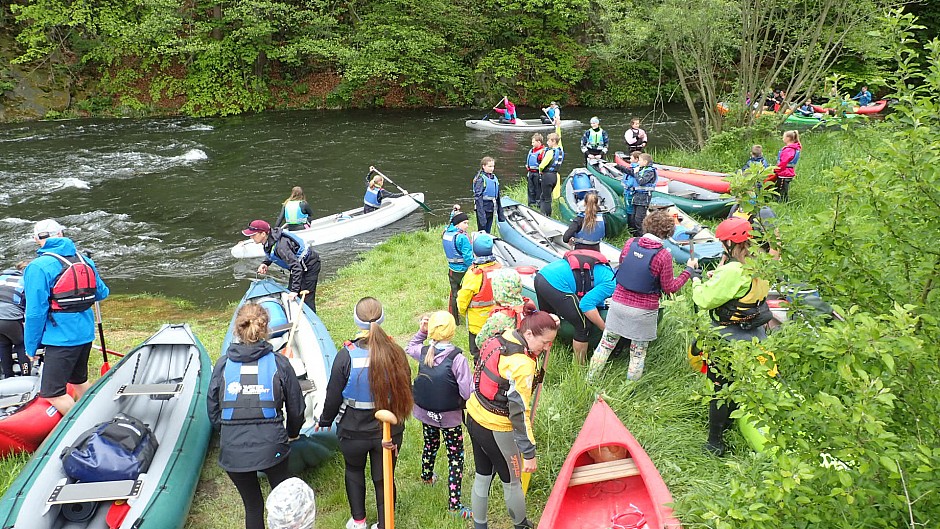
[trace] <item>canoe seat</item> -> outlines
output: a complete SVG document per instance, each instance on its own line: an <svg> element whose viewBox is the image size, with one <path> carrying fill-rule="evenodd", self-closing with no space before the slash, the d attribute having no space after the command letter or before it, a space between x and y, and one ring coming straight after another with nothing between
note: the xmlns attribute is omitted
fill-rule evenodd
<svg viewBox="0 0 940 529"><path fill-rule="evenodd" d="M115 400L121 397L132 396L160 396L168 398L178 395L183 390L183 383L171 383L167 384L123 384L116 392L114 398Z"/></svg>
<svg viewBox="0 0 940 529"><path fill-rule="evenodd" d="M542 233L546 238L550 238L563 235L562 231L550 227L542 229Z"/></svg>
<svg viewBox="0 0 940 529"><path fill-rule="evenodd" d="M0 409L5 409L9 407L16 406L25 402L31 399L32 395L29 391L22 394L10 396L0 399Z"/></svg>
<svg viewBox="0 0 940 529"><path fill-rule="evenodd" d="M128 480L82 483L76 483L57 485L47 501L47 505L79 503L93 501L108 501L133 498L139 496L144 481L139 480Z"/></svg>
<svg viewBox="0 0 940 529"><path fill-rule="evenodd" d="M636 466L632 458L627 458L614 461L590 464L577 467L573 470L568 486L574 486L599 482L639 475L639 471Z"/></svg>

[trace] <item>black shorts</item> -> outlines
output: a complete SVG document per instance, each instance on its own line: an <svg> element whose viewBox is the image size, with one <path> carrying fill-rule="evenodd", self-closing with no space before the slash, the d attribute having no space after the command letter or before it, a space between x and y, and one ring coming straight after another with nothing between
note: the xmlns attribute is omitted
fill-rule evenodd
<svg viewBox="0 0 940 529"><path fill-rule="evenodd" d="M580 342L588 342L591 324L579 307L580 300L576 294L562 292L553 287L540 273L535 276L535 289L539 309L552 313L571 324L574 328L573 339Z"/></svg>
<svg viewBox="0 0 940 529"><path fill-rule="evenodd" d="M88 362L92 343L70 346L45 346L45 354L43 362L40 386L40 396L47 398L58 397L66 394L67 383L80 384L87 382L88 378Z"/></svg>

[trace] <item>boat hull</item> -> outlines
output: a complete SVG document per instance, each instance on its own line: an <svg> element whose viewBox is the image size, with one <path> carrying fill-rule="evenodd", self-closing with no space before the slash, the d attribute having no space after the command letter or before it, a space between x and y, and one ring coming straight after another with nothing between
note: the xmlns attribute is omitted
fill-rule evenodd
<svg viewBox="0 0 940 529"><path fill-rule="evenodd" d="M500 123L498 119L488 119L484 120L468 120L465 122L466 126L474 130L495 131L526 132L549 131L554 131L556 127L552 124L545 124L538 120L523 120L517 119L515 124ZM581 126L580 120L561 120L561 128L567 128Z"/></svg>
<svg viewBox="0 0 940 529"><path fill-rule="evenodd" d="M34 452L59 422L62 416L48 400L38 395L40 376L21 376L0 380L0 400L20 398L21 404L12 405L2 410L4 414L0 419L0 458L6 457L12 454ZM72 389L70 384L68 393L72 394Z"/></svg>
<svg viewBox="0 0 940 529"><path fill-rule="evenodd" d="M594 188L600 199L599 203L605 223L605 237L614 238L621 234L627 227L627 214L622 197L622 193L618 193L599 179L593 177L590 172L582 167L571 172L564 180L562 186L562 192L558 202L560 215L565 221L570 222L583 210L583 205L576 200L576 195L572 186L573 178L576 174L583 173L590 177Z"/></svg>

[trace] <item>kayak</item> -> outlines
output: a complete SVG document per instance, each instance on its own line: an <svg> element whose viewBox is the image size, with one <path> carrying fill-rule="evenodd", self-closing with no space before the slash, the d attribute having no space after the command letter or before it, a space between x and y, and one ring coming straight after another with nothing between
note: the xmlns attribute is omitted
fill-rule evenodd
<svg viewBox="0 0 940 529"><path fill-rule="evenodd" d="M63 528L178 529L183 527L193 498L212 430L206 410L206 397L212 366L205 349L186 324L166 325L129 353L91 386L85 394L59 423L0 500L0 528L42 529ZM59 455L83 434L98 424L115 418L119 414L131 416L149 425L159 445L148 470L135 480L76 483L65 475Z"/></svg>
<svg viewBox="0 0 940 529"><path fill-rule="evenodd" d="M309 228L292 232L303 239L308 245L315 246L335 242L358 235L369 232L397 221L416 210L424 199L424 193L410 193L409 196L384 199L379 209L369 213L363 213L362 205L357 208L313 220ZM258 258L264 256L263 247L247 238L231 248L231 255L236 258Z"/></svg>
<svg viewBox="0 0 940 529"><path fill-rule="evenodd" d="M536 258L524 253L504 240L498 238L494 238L493 251L493 255L500 264L505 268L530 268L536 271L549 263L542 259Z"/></svg>
<svg viewBox="0 0 940 529"><path fill-rule="evenodd" d="M559 213L565 221L570 222L584 209L583 200L578 200L573 186L575 177L582 176L590 180L592 190L598 194L600 210L603 214L605 225L605 236L609 238L615 238L627 228L627 214L622 197L622 193L618 193L597 179L585 168L576 168L563 181L563 191L559 202Z"/></svg>
<svg viewBox="0 0 940 529"><path fill-rule="evenodd" d="M684 266L691 256L691 251L699 261L699 267L707 267L717 264L723 253L723 247L721 243L708 228L701 225L666 199L660 198L654 198L650 206L650 211L665 209L668 214L674 218L677 223L673 235L663 241L664 246L669 249L675 262Z"/></svg>
<svg viewBox="0 0 940 529"><path fill-rule="evenodd" d="M883 112L887 106L887 100L879 100L864 106L852 106L845 109L846 114L875 114ZM813 105L813 109L817 112L822 113L828 113L831 109L818 105Z"/></svg>
<svg viewBox="0 0 940 529"><path fill-rule="evenodd" d="M312 434L322 411L328 382L337 351L332 338L320 318L305 304L300 302L300 297L288 301L289 291L279 284L269 279L253 281L236 309L221 349L223 356L234 339L234 326L238 308L247 303L257 303L269 312L271 335L269 340L275 351L287 355L300 381L306 404L305 419L301 432L305 434ZM290 336L295 320L297 325L294 334Z"/></svg>
<svg viewBox="0 0 940 529"><path fill-rule="evenodd" d="M562 258L567 251L574 249L574 245L562 242L562 236L569 226L559 221L541 214L507 197L502 197L501 201L506 221L497 221L500 238L529 256L543 261L552 262ZM601 242L601 251L615 267L619 264L620 251L605 242Z"/></svg>
<svg viewBox="0 0 940 529"><path fill-rule="evenodd" d="M659 164L653 164L657 171L658 176L671 180L682 182L719 193L730 193L730 182L725 179L728 175L725 173L719 173Z"/></svg>
<svg viewBox="0 0 940 529"><path fill-rule="evenodd" d="M502 123L497 119L486 119L482 120L467 120L465 123L467 127L477 130L494 131L499 130L506 131L529 132L547 131L551 132L555 130L555 125L542 123L540 120L525 120L517 119L515 124ZM561 128L577 127L581 125L580 120L561 120Z"/></svg>
<svg viewBox="0 0 940 529"><path fill-rule="evenodd" d="M28 376L18 376L0 380L0 458L6 457L12 454L34 452L63 417L48 400L38 395L40 387L40 375ZM72 394L72 386L68 385L69 393Z"/></svg>
<svg viewBox="0 0 940 529"><path fill-rule="evenodd" d="M844 118L856 118L865 114L847 114L843 116L832 116L828 114L816 112L811 116L805 116L794 113L788 116L783 123L801 125L817 125L832 121L839 121Z"/></svg>
<svg viewBox="0 0 940 529"><path fill-rule="evenodd" d="M538 525L538 529L573 529L619 527L641 529L678 529L680 525L669 506L673 499L660 474L639 443L602 398L597 398L557 476Z"/></svg>

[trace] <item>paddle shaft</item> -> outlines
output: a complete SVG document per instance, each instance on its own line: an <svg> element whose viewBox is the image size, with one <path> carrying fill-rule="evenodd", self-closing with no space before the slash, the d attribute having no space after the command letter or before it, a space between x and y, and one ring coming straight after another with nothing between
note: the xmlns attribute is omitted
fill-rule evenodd
<svg viewBox="0 0 940 529"><path fill-rule="evenodd" d="M393 181L388 177L378 170L373 167L374 172L385 180L386 180L397 188L403 193L413 200L422 207L425 211L430 212L432 211L426 204L416 198L399 186Z"/></svg>
<svg viewBox="0 0 940 529"><path fill-rule="evenodd" d="M533 398L530 413L530 423L534 429L536 413L540 400L541 392L546 369L550 356L552 344L549 344L543 358L541 366L536 376L536 385L533 394ZM523 472L521 475L521 482L524 494L526 494L531 480L531 473Z"/></svg>
<svg viewBox="0 0 940 529"><path fill-rule="evenodd" d="M108 360L108 354L105 342L102 319L101 314L100 303L95 300L94 305L96 322L103 358L103 364L100 373L103 374L107 372L110 368Z"/></svg>
<svg viewBox="0 0 940 529"><path fill-rule="evenodd" d="M397 423L397 418L389 410L378 410L375 415L378 420L382 423L383 435L383 479L384 507L385 521L384 525L386 529L394 529L394 507L393 456L392 449L387 448L385 445L392 442L391 433L391 425Z"/></svg>
<svg viewBox="0 0 940 529"><path fill-rule="evenodd" d="M290 332L289 332L284 355L290 358L294 357L291 345L300 320L306 295L309 293L309 290L302 290L300 293L300 301L298 305L298 313L295 315Z"/></svg>

